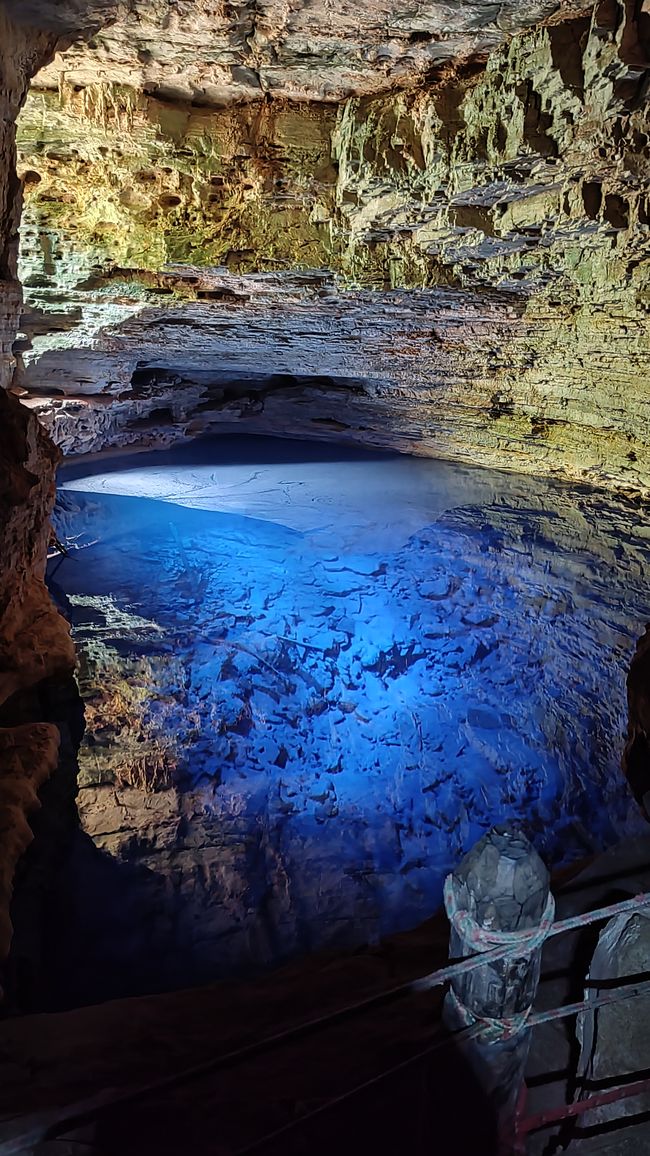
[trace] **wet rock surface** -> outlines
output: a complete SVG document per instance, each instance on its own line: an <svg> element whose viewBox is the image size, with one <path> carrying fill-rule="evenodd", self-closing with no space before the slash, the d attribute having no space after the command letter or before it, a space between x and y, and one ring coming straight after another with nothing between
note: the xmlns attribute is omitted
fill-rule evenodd
<svg viewBox="0 0 650 1156"><path fill-rule="evenodd" d="M73 622L87 715L79 794L81 830L53 915L60 946L52 961L53 1000L88 999L254 969L300 951L359 943L416 922L437 908L443 875L496 819L517 817L548 863L566 862L637 828L640 820L619 768L625 717L623 687L639 617L648 613L643 510L588 491L435 463L327 452L306 464L305 447L250 445L233 460L233 441L204 443L193 460L189 449L116 460L107 473L78 466L62 490L57 518L58 535L74 547L54 578Z"/></svg>
<svg viewBox="0 0 650 1156"><path fill-rule="evenodd" d="M648 1043L646 1027L648 1008L648 993L642 993L635 998L579 1015L576 1031L580 1042L576 1099L585 1098L609 1087L641 1080L648 1067ZM620 984L647 976L650 962L650 922L646 909L610 920L601 933L590 965L585 1000L594 999ZM632 1136L619 1136L615 1154L634 1153L644 1156L650 1151L650 1131L647 1124L647 1114L650 1101L647 1093L630 1097L617 1103L601 1106L584 1113L575 1132L579 1152L590 1139L597 1151L599 1138L604 1149L599 1126L612 1127L634 1116L638 1125Z"/></svg>

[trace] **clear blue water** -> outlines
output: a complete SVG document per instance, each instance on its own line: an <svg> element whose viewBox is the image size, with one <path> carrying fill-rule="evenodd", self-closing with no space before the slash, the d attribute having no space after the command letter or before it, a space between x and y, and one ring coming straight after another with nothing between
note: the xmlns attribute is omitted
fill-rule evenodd
<svg viewBox="0 0 650 1156"><path fill-rule="evenodd" d="M443 876L492 823L510 818L520 823L551 866L606 845L640 824L619 766L625 725L625 678L634 644L650 611L645 575L649 552L642 510L589 490L440 462L281 441L236 437L65 468L60 479L58 533L72 548L54 576L71 616L82 657L81 684L92 710L81 756L80 833L61 886L57 918L65 929L56 967L88 998L204 980L267 966L295 953L364 943L419 922L439 906ZM114 688L121 679L140 730L136 745L119 721Z"/></svg>

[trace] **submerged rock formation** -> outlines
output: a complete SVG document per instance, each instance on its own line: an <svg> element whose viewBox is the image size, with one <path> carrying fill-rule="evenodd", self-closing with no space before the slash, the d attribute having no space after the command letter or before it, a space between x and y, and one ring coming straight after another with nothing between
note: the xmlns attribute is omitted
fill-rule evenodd
<svg viewBox="0 0 650 1156"><path fill-rule="evenodd" d="M5 0L0 7L0 504L0 721L11 722L12 696L73 667L73 644L43 585L58 446L71 453L162 443L226 429L341 440L586 481L645 494L650 484L649 307L650 232L647 13L619 0L601 0L593 6L475 2L453 9L429 0L410 13L398 3L212 3L208 0ZM9 943L6 911L14 862L28 838L24 817L55 760L57 729L37 714L18 731L0 733L0 826L12 831L0 869L0 956ZM152 781L134 746L125 760L98 759L99 774L117 782L124 796L170 801L177 753L161 744ZM89 712L94 736L112 719L137 732L138 698L113 684ZM27 293L23 310L17 272L20 185L15 172L15 123L33 75L37 75L20 123L20 171L27 193L21 240L21 274ZM329 782L312 802L326 819L337 798ZM632 717L631 744L646 724ZM151 664L150 683L170 673ZM98 782L96 818L106 801Z"/></svg>
<svg viewBox="0 0 650 1156"><path fill-rule="evenodd" d="M71 857L51 905L57 936L50 949L51 997L64 1003L200 981L272 964L295 952L358 945L418 922L439 905L443 876L494 821L520 821L550 867L627 836L642 824L618 766L625 715L624 680L638 626L650 611L643 509L621 499L537 479L325 447L221 439L106 463L78 463L63 483L55 514L58 535L72 545L55 578L66 591L80 661L79 682L86 705L86 734L79 753L79 824Z"/></svg>

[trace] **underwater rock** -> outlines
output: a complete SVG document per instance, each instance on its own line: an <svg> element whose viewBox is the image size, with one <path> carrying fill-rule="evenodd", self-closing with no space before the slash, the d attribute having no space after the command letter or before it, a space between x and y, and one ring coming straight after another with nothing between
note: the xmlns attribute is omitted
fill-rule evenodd
<svg viewBox="0 0 650 1156"><path fill-rule="evenodd" d="M625 710L622 686L639 616L648 613L642 510L583 490L432 463L423 465L403 458L341 462L330 472L337 501L310 502L311 530L293 534L270 518L281 515L291 474L289 444L279 463L245 467L247 501L257 513L256 494L265 495L267 521L224 512L228 455L240 455L228 440L122 462L124 470L65 482L62 529L95 543L60 566L59 577L75 610L81 688L88 705L88 729L80 753L80 836L57 901L67 910L68 938L54 973L71 976L69 951L78 955L84 998L197 981L257 968L317 947L359 944L423 919L439 904L443 876L496 820L518 819L549 864L581 856L635 829L635 812L618 767ZM324 483L321 465L308 463L301 445L293 447L309 497ZM168 499L184 492L182 459L211 455L211 466L189 465L193 506L183 508ZM179 580L201 593L194 601L175 596ZM393 492L408 500L409 527L400 519ZM104 895L101 921L89 908L90 894ZM166 501L125 495L126 483L137 493L161 492ZM417 476L420 528L415 534L413 479ZM605 703L601 690L605 670L611 690ZM439 515L429 515L428 493Z"/></svg>

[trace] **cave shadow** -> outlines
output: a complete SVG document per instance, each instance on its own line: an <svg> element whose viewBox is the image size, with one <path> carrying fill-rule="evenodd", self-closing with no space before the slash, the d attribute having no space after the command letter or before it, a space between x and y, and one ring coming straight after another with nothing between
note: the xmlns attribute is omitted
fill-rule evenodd
<svg viewBox="0 0 650 1156"><path fill-rule="evenodd" d="M189 950L184 950L178 938L171 935L174 918L173 903L165 903L166 879L143 864L119 861L96 846L91 838L77 827L66 861L62 865L45 919L44 952L47 963L46 976L41 987L40 1010L54 1012L128 997L154 994L215 981L214 970ZM151 925L157 922L170 927L169 938L160 929L154 933Z"/></svg>
<svg viewBox="0 0 650 1156"><path fill-rule="evenodd" d="M87 33L111 21L114 16L117 5L115 0L75 0L74 4L64 7L54 0L49 0L45 3L41 0L3 0L4 5L13 19L20 24L53 32L60 36L64 34L78 36L82 31Z"/></svg>
<svg viewBox="0 0 650 1156"><path fill-rule="evenodd" d="M302 860L300 833L296 834L279 868L265 846L283 842L282 828L252 824L238 846L243 856L236 864L233 877L241 881L241 893L220 895L215 889L214 903L202 908L201 858L197 858L193 873L185 864L179 891L173 852L166 870L155 870L150 864L117 858L99 847L77 824L65 857L49 887L47 904L42 914L41 983L30 992L23 977L21 1011L63 1011L117 999L151 995L214 984L262 979L285 966L319 956L351 958L418 926L440 909L439 888L421 886L422 901L418 912L399 909L385 878L385 848L379 846L369 875L351 887L348 860L325 860L328 886L325 890L307 849ZM286 925L283 902L285 885L291 895L291 919ZM233 897L246 914L232 913ZM402 880L396 865L393 879Z"/></svg>
<svg viewBox="0 0 650 1156"><path fill-rule="evenodd" d="M9 954L1 969L5 998L2 1015L35 1011L42 1007L49 980L46 926L59 875L68 854L78 823L77 801L78 753L85 729L84 707L74 677L65 678L53 677L18 692L0 707L0 726L12 727L38 720L56 725L60 735L59 755L56 768L39 790L40 807L28 817L34 838L18 862L14 876L10 915L13 931Z"/></svg>
<svg viewBox="0 0 650 1156"><path fill-rule="evenodd" d="M212 1156L233 1156L254 1151L271 1156L330 1156L334 1150L345 1156L363 1156L367 1153L389 1156L497 1156L500 1150L496 1114L461 1047L437 1025L432 1025L431 1039L443 1045L419 1056L407 1039L392 1044L372 1066L363 1055L359 1075L338 1075L341 1042L319 1033L315 1045L301 1043L275 1048L250 1064L231 1064L204 1075L148 1094L116 1108L103 1111L87 1128L65 1134L88 1146L94 1156L179 1156L180 1152L208 1153ZM354 1034L373 1030L366 1017L351 1028L344 1046L354 1052Z"/></svg>
<svg viewBox="0 0 650 1156"><path fill-rule="evenodd" d="M373 448L269 436L248 434L242 431L229 435L205 435L164 448L153 447L139 452L117 452L106 451L89 459L83 455L66 458L58 472L59 481L68 482L91 476L147 468L182 468L205 465L216 468L231 465L248 465L252 467L298 463L376 462L394 461L401 456L397 453Z"/></svg>

